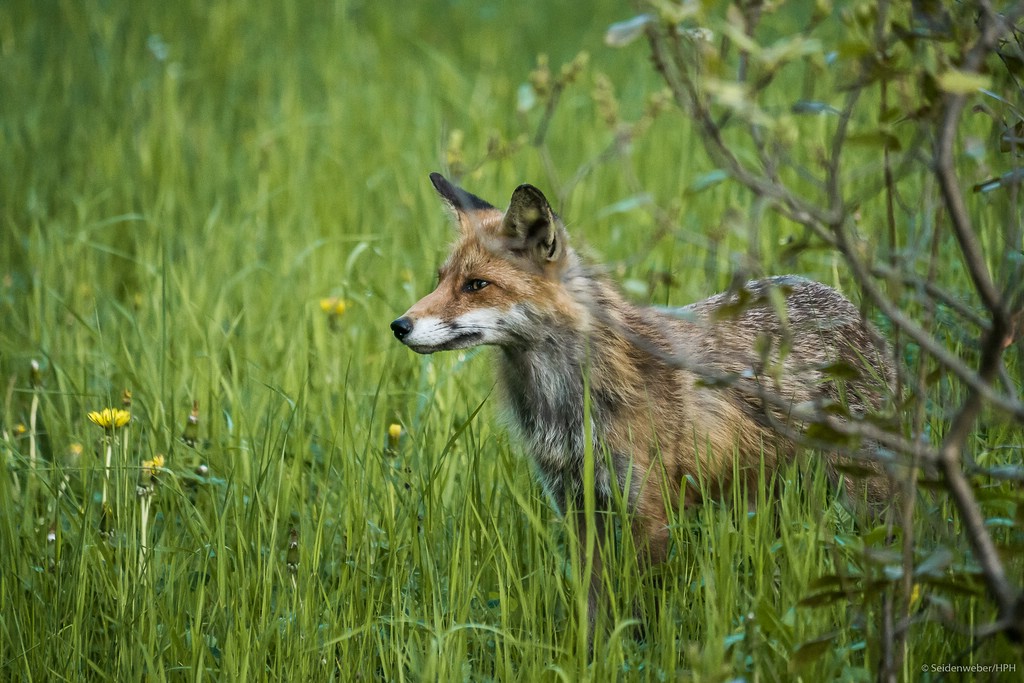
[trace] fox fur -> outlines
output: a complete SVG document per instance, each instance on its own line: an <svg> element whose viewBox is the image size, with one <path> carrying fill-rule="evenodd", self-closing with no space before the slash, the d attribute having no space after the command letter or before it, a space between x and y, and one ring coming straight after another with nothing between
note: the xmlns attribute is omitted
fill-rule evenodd
<svg viewBox="0 0 1024 683"><path fill-rule="evenodd" d="M497 347L497 377L511 429L528 452L542 483L562 512L583 510L586 433L592 434L595 457L595 498L599 509L610 509L614 488L620 491L630 510L635 541L651 563L666 558L670 521L675 509L700 502L700 480L713 495L726 490L737 472L753 491L762 467L769 474L795 456L795 437L805 427L791 419L791 406L842 403L853 416L878 407L893 380L893 370L878 336L846 298L828 286L795 276L769 277L673 311L630 304L599 268L585 264L569 244L567 231L541 192L530 184L517 187L505 212L432 173L433 185L456 219L460 234L441 269L437 287L391 324L397 338L419 354L491 344ZM876 465L872 476L861 482L845 482L871 504L882 505L889 496L888 480ZM825 371L838 363L857 372L840 386ZM828 454L825 465L832 481L842 481L840 454ZM589 392L591 429L585 428L585 390ZM599 577L592 577L592 601Z"/></svg>

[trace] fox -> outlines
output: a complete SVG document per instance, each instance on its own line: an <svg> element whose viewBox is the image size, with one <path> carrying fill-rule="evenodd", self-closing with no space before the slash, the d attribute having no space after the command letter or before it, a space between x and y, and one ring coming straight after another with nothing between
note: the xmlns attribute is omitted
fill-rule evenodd
<svg viewBox="0 0 1024 683"><path fill-rule="evenodd" d="M671 523L678 512L703 502L705 494L723 499L735 477L745 478L748 491L755 491L761 474L770 475L795 458L806 426L793 416L799 407L843 405L851 417L879 408L892 390L895 373L880 334L841 293L824 284L794 275L762 278L676 310L632 304L615 286L604 268L586 263L570 245L566 227L541 191L528 183L515 188L505 211L432 173L430 181L453 218L459 234L438 273L438 286L389 325L396 339L415 352L425 354L487 345L496 347L496 384L514 440L522 444L542 485L560 514L573 516L581 544L593 524L597 542L589 578L588 615L592 626L601 592L601 565L608 514L584 515L584 496L591 495L598 511L611 511L617 494L629 513L628 527L644 566L660 563L669 556ZM853 458L863 471L851 475L847 454L825 451L825 468L830 481L877 510L890 499L890 479L876 457ZM592 454L593 478L585 478L586 454ZM841 382L829 370L844 367Z"/></svg>

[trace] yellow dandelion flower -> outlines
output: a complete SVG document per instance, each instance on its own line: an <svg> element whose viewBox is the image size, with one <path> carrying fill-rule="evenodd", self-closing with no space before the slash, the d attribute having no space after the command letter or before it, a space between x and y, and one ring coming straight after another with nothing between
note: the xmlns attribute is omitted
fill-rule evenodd
<svg viewBox="0 0 1024 683"><path fill-rule="evenodd" d="M347 308L347 305L345 301L339 297L330 297L320 299L320 306L322 311L328 315L337 316L344 314Z"/></svg>
<svg viewBox="0 0 1024 683"><path fill-rule="evenodd" d="M394 423L389 425L387 432L387 450L393 453L398 450L399 440L403 431L401 425L396 423Z"/></svg>
<svg viewBox="0 0 1024 683"><path fill-rule="evenodd" d="M15 436L21 436L27 433L28 429L23 423L16 423L13 430Z"/></svg>
<svg viewBox="0 0 1024 683"><path fill-rule="evenodd" d="M88 419L94 423L108 430L112 430L120 428L126 425L131 420L131 415L129 411L121 409L110 408L106 408L101 411L88 413Z"/></svg>

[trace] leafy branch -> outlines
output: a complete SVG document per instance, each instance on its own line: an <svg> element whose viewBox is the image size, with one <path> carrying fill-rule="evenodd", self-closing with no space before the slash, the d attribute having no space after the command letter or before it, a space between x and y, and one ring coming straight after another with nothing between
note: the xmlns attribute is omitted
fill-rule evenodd
<svg viewBox="0 0 1024 683"><path fill-rule="evenodd" d="M965 385L968 393L952 417L939 447L924 447L918 424L910 438L870 424L835 420L826 415L804 415L805 420L825 422L838 433L870 438L908 459L915 477L919 461L940 469L946 490L955 505L1000 618L990 631L1000 631L1016 642L1024 638L1024 601L1019 587L1009 580L972 486L962 467L965 445L986 405L1001 411L1018 423L1024 423L1024 404L1006 375L1002 355L1014 338L1011 317L1012 280L1000 289L994 281L987 265L992 256L983 247L961 189L965 184L956 168L956 153L962 112L984 78L984 70L1024 13L1024 2L997 11L986 1L972 7L977 16L975 36L961 37L961 52L950 54L937 43L950 36L929 34L929 27L908 30L891 19L887 2L874 9L873 25L844 96L828 146L821 176L804 167L788 177L814 177L823 194L815 201L807 198L787 177L777 160L788 163L782 131L786 122L766 116L760 103L778 71L814 51L808 37L818 18L796 37L763 49L756 44L754 28L766 9L759 2L731 6L724 33L745 43L735 80L724 85L719 73L708 76L709 64L721 65L726 47L695 49L671 3L655 3L659 13L632 20L632 26L642 25L655 67L680 109L697 125L707 156L734 180L786 218L805 227L816 239L840 252L857 286L894 326L922 349L942 371L950 373ZM933 151L924 164L939 186L944 214L985 315L956 302L960 300L929 277L921 287L929 305L944 304L979 329L977 363L972 362L916 321L911 310L885 290L884 281L922 282L912 270L881 262L864 250L854 233L851 217L867 198L851 196L846 171L850 154L852 121L862 115L864 94L876 86L884 94L914 79L940 86L933 99L918 103L923 112L916 121L915 139L931 138ZM896 186L910 174L924 155L915 147L905 155L904 171L895 175L889 162L895 146L883 133L884 179L891 233L894 224L892 199ZM894 65L900 50L912 54L928 53L945 68L936 74ZM757 166L741 159L735 137L726 130L739 120L756 152ZM880 666L886 677L894 677L899 664L891 648ZM794 58L774 59L764 56L781 52L784 46ZM751 57L762 69L751 81ZM903 488L912 501L913 481ZM943 25L942 16L932 17L934 26ZM774 132L774 143L765 135L765 131Z"/></svg>

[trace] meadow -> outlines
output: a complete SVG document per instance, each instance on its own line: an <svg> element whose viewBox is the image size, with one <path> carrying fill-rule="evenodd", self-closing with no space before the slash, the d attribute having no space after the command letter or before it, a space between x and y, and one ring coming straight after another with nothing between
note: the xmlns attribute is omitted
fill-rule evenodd
<svg viewBox="0 0 1024 683"><path fill-rule="evenodd" d="M748 513L745 504L711 504L680 517L673 531L677 552L654 576L640 576L627 546L609 562L614 597L591 662L582 626L586 599L573 568L572 532L554 512L497 417L487 349L420 357L395 342L387 325L430 288L453 233L426 175L454 171L466 188L500 206L518 183L531 182L556 198L574 241L591 259L608 263L631 297L660 304L685 304L725 288L747 249L750 199L717 177L684 116L660 115L620 163L590 164L614 142L600 95L612 81L623 116L639 117L658 82L643 48L612 50L602 43L607 26L630 16L633 7L609 0L587 3L587 11L456 0L260 3L249 0L134 2L8 0L0 5L0 373L0 679L29 681L130 680L870 680L879 648L877 593L886 580L885 529L857 523L834 498L816 467L787 469L781 496ZM918 509L922 570L920 606L903 665L906 680L941 679L933 664L1024 664L1020 648L1000 638L972 638L969 627L993 620L969 553L950 505L938 494ZM543 112L529 101L539 55L572 77L539 145L533 144ZM1020 462L1024 434L994 415L971 442L988 464ZM1007 552L1020 552L1022 516L1007 483L989 486L993 523ZM836 254L811 249L779 267L853 292ZM767 263L783 250L786 225L769 216L758 247ZM667 238L647 206L650 201L679 208L683 230ZM971 206L983 224L1006 207ZM935 400L955 400L958 387L939 384ZM814 139L826 123L810 119L800 133ZM949 262L947 282L965 280L960 264ZM1024 565L1018 555L1008 566L1020 586Z"/></svg>

